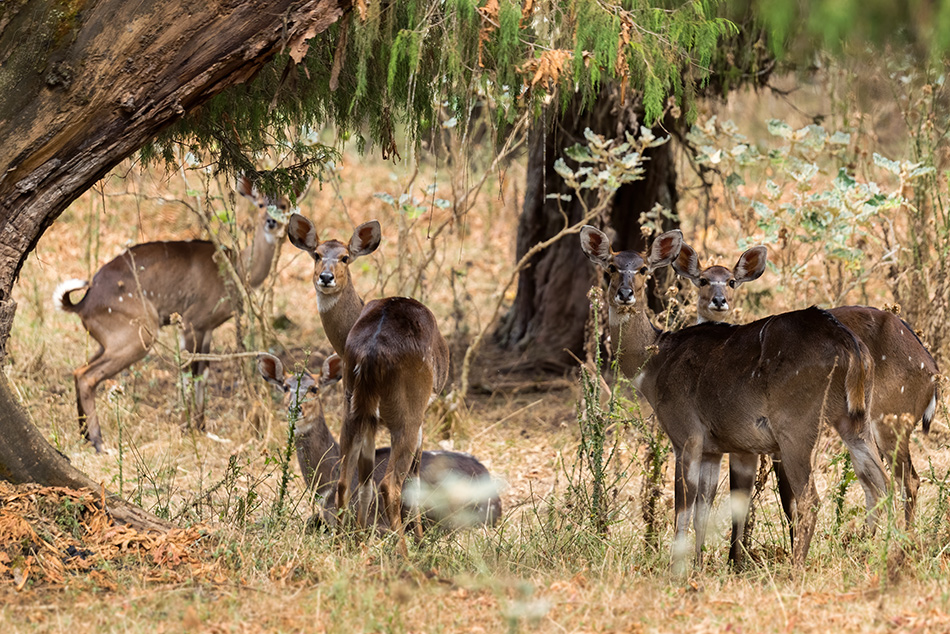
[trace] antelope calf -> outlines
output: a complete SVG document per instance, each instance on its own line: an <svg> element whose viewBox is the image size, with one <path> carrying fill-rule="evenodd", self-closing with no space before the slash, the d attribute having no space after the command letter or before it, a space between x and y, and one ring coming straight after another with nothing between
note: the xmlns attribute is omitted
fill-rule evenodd
<svg viewBox="0 0 950 634"><path fill-rule="evenodd" d="M101 347L88 363L74 370L80 431L100 453L104 448L95 405L95 395L98 385L144 357L151 348L161 327L169 324L172 313L182 316L181 347L189 352L207 354L210 349L213 331L233 315L236 297L231 280L222 274L214 244L209 241L194 240L142 243L131 247L101 268L90 282L83 280L66 280L55 289L53 300L59 309L79 315L84 327ZM247 177L237 181L237 191L254 202L261 211L252 243L235 258L235 254L226 251L226 257L232 258L245 283L251 287L259 286L267 277L284 237L290 204L286 197L275 200L259 194ZM194 411L196 426L203 429L205 381L194 382ZM193 379L206 373L207 360L191 363L190 373ZM71 293L86 289L85 295L77 302L72 302Z"/></svg>
<svg viewBox="0 0 950 634"><path fill-rule="evenodd" d="M907 527L912 526L920 480L911 460L909 437L918 420L922 421L923 431L928 431L935 412L937 395L936 377L938 372L936 363L910 326L895 314L864 306L844 306L827 309L831 314L855 334L868 348L873 364L872 402L867 414L875 440L896 481L900 481ZM758 278L766 267L767 253L765 247L759 246L744 253L733 270L720 266L702 267L695 251L685 243L673 267L676 271L699 287L698 321L727 321L733 308L732 291L740 282ZM750 493L758 456L730 458L730 486L734 492ZM783 505L788 513L789 505L782 479L781 461L775 465ZM743 530L734 528L732 558L738 556ZM717 293L725 298L725 306L718 310L713 309Z"/></svg>
<svg viewBox="0 0 950 634"><path fill-rule="evenodd" d="M409 475L418 476L423 436L423 418L432 394L440 392L447 380L449 364L448 348L432 312L418 301L400 296L369 301L347 336L344 357L344 379L345 409L340 442L342 456L341 475L338 484L337 505L340 510L348 508L353 480L358 471L357 522L360 527L367 527L369 506L372 500L372 476L375 465L375 436L379 426L386 427L390 433L392 446L391 453L380 488L389 525L400 537L401 550L406 551L401 515L403 485ZM417 521L417 537L422 525Z"/></svg>
<svg viewBox="0 0 950 634"><path fill-rule="evenodd" d="M342 378L342 360L335 354L327 358L318 380L306 371L296 374L285 374L280 360L268 353L258 357L258 368L263 378L286 394L288 409L297 409L299 417L295 433L295 441L298 463L306 485L315 491L321 507L311 521L332 521L336 508L335 488L339 478L340 448L326 424L320 394L323 389ZM419 482L407 485L418 489L423 522L427 525L452 529L495 524L501 515L502 508L496 485L486 467L475 457L466 453L450 451L423 451L421 455ZM375 449L373 480L378 487L387 468L391 452L389 447ZM388 528L388 519L379 511L382 505L378 495L371 503L372 523L383 529ZM349 485L354 488L358 485L355 479ZM408 505L403 504L403 512L409 511Z"/></svg>
<svg viewBox="0 0 950 634"><path fill-rule="evenodd" d="M799 531L792 557L796 564L804 563L814 528L813 516L797 506L799 501L818 499L811 477L811 455L823 418L833 425L849 449L858 478L864 488L870 523L877 521L875 507L887 485L880 459L866 442L867 370L866 348L851 333L825 311L813 308L777 315L742 326L707 323L668 333L655 328L648 317L644 287L647 274L670 263L679 255L683 235L677 230L658 235L647 256L633 251L613 252L605 233L586 225L580 235L583 252L610 278L607 296L611 337L621 369L651 405L674 450L675 537L672 563L676 573L685 571L686 535L694 508L695 560L700 564L710 506L716 492L722 454L781 453L793 504L793 523Z"/></svg>

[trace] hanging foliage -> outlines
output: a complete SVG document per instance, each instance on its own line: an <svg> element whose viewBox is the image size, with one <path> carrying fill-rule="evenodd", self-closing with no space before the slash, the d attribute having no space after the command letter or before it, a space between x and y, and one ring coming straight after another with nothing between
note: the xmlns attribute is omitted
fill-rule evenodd
<svg viewBox="0 0 950 634"><path fill-rule="evenodd" d="M275 148L288 159L283 166L287 174L314 173L321 162L335 156L321 145L301 142L301 132L333 125L340 139L354 138L361 148L378 147L387 155L397 156L396 133L404 130L408 143L415 143L452 116L464 122L475 105L491 110L500 125L512 121L523 108L536 111L553 97L565 103L577 91L586 103L593 101L604 81L620 81L626 93L642 92L648 123L661 115L669 96L688 113L695 85L702 85L709 73L709 64L722 37L737 33L731 21L718 16L719 0L680 3L651 0L524 0L406 0L392 3L363 2L344 20L308 43L294 42L250 83L236 86L189 116L146 150L146 159L171 154L176 145L186 144L190 150L215 156L219 170L249 169L257 152Z"/></svg>

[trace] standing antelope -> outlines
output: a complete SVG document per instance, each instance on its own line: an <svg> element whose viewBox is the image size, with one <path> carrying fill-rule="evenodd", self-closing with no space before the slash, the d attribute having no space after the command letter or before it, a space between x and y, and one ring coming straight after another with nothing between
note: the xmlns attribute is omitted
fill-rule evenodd
<svg viewBox="0 0 950 634"><path fill-rule="evenodd" d="M80 431L100 453L104 448L95 406L95 394L98 385L144 357L152 347L161 326L169 325L172 313L182 316L181 347L190 353L209 353L213 331L234 314L233 284L222 272L214 244L207 240L141 243L133 246L101 268L90 282L83 280L66 280L55 289L53 299L59 309L79 315L84 327L101 347L87 364L74 370ZM261 213L252 243L235 259L235 265L247 286L256 287L266 279L284 237L290 204L286 198L273 200L260 194L247 177L240 177L236 191L255 202ZM194 409L196 426L202 430L204 411L204 380L194 382ZM191 364L190 373L193 379L204 376L208 362L199 360ZM80 302L72 303L70 293L88 288ZM228 250L225 257L234 258L234 254Z"/></svg>
<svg viewBox="0 0 950 634"><path fill-rule="evenodd" d="M842 306L827 310L855 334L869 349L873 363L872 401L868 416L875 440L896 481L901 481L906 525L912 526L920 480L911 460L908 435L921 419L924 432L928 431L935 412L937 395L936 378L938 371L936 363L910 326L895 314L864 306ZM673 266L676 271L699 287L698 321L726 321L731 313L733 289L743 282L758 278L765 268L768 253L762 245L743 253L734 270L719 266L702 268L696 251L684 244ZM733 492L750 494L757 456L744 456L735 461L730 457L730 485ZM744 529L734 527L731 558L738 556ZM789 512L780 461L775 467L784 508ZM721 296L723 307L716 310L716 296ZM739 462L734 471L733 462Z"/></svg>
<svg viewBox="0 0 950 634"><path fill-rule="evenodd" d="M291 243L310 254L315 264L313 279L321 321L333 348L344 360L345 409L340 441L342 462L337 494L337 509L348 509L353 479L358 470L357 524L363 528L368 525L376 431L380 424L389 429L392 443L392 455L380 486L390 527L402 537L403 531L400 513L403 485L408 475L418 475L422 438L423 416L432 394L440 392L447 379L449 360L448 349L432 312L417 300L394 297L372 301L364 306L352 283L348 267L353 260L376 250L380 242L381 231L378 221L369 221L356 228L348 244L336 240L318 241L315 227L307 218L295 213L287 226Z"/></svg>
<svg viewBox="0 0 950 634"><path fill-rule="evenodd" d="M612 252L607 235L590 225L581 229L581 248L609 277L608 299L610 334L621 368L651 405L675 452L675 538L673 550L674 571L684 572L687 527L695 506L695 559L700 564L709 511L717 486L723 453L781 453L793 501L818 500L811 474L811 455L823 419L829 420L849 448L858 477L864 489L871 524L877 519L875 507L887 484L879 458L866 442L866 348L825 311L813 308L777 315L746 325L703 324L672 332L658 331L648 319L644 288L646 276L656 268L670 264L679 254L683 235L677 230L658 235L646 257L634 251ZM795 507L794 513L798 536L792 559L798 564L804 563L815 524L802 508Z"/></svg>
<svg viewBox="0 0 950 634"><path fill-rule="evenodd" d="M326 424L320 394L324 388L342 378L342 360L335 353L325 360L319 381L306 371L298 374L285 374L280 360L268 353L258 356L258 368L263 378L286 394L289 409L298 409L300 418L295 433L295 443L300 470L308 487L313 487L322 506L310 521L331 521L336 508L336 496L332 494L339 478L340 448ZM479 524L494 525L501 516L501 503L495 483L485 466L470 454L451 451L423 451L421 455L419 490L423 520L427 524L451 529L475 526ZM379 486L387 468L391 452L389 447L375 449L373 480ZM388 527L388 521L380 511L381 503L377 498L370 504L374 523L383 528ZM349 484L353 488L358 484L354 478ZM307 398L315 391L317 399ZM409 510L404 503L403 511Z"/></svg>
<svg viewBox="0 0 950 634"><path fill-rule="evenodd" d="M379 222L374 220L362 224L356 228L347 245L333 238L320 243L314 226L310 220L298 214L292 214L288 226L288 236L294 246L309 253L314 260L313 282L317 295L318 309L325 332L335 352L342 357L348 333L360 315L364 304L356 291L349 273L349 264L357 258L374 252L380 244L381 232Z"/></svg>
<svg viewBox="0 0 950 634"><path fill-rule="evenodd" d="M392 297L369 302L347 336L344 357L344 379L345 409L340 442L342 455L341 476L338 483L337 504L339 509L346 509L349 503L351 483L358 470L357 522L360 527L368 526L368 508L372 498L371 490L377 428L381 425L390 431L392 451L380 488L390 526L401 538L401 550L406 551L401 515L403 485L409 475L418 475L423 433L423 417L432 395L441 391L447 379L449 366L448 348L432 312L421 303L411 298ZM422 528L417 521L417 536Z"/></svg>

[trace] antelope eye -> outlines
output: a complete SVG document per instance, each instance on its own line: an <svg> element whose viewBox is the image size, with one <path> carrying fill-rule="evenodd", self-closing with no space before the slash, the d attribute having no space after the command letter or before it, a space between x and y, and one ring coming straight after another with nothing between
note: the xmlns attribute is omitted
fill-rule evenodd
<svg viewBox="0 0 950 634"><path fill-rule="evenodd" d="M639 273L642 275L646 275L648 272L648 268L645 266L644 266L639 269Z"/></svg>
<svg viewBox="0 0 950 634"><path fill-rule="evenodd" d="M346 255L345 255L341 257L340 260L343 264L348 264L350 260L350 257Z"/></svg>
<svg viewBox="0 0 950 634"><path fill-rule="evenodd" d="M728 282L728 286L731 288L735 288L736 286L736 280L734 279L730 279Z"/></svg>
<svg viewBox="0 0 950 634"><path fill-rule="evenodd" d="M318 393L318 389L316 385L312 385L308 387L307 392L313 394L314 394Z"/></svg>
<svg viewBox="0 0 950 634"><path fill-rule="evenodd" d="M708 286L709 284L709 280L705 278L700 278L699 282L699 286L701 287Z"/></svg>
<svg viewBox="0 0 950 634"><path fill-rule="evenodd" d="M315 252L314 251L313 256L314 260L317 262L321 261L322 260L322 256L319 253Z"/></svg>

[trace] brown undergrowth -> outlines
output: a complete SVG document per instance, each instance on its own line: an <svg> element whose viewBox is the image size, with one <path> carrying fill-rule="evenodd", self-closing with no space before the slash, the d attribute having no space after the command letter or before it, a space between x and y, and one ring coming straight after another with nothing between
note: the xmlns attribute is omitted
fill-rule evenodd
<svg viewBox="0 0 950 634"><path fill-rule="evenodd" d="M118 568L134 566L148 583L179 583L185 580L212 582L223 578L222 571L210 556L216 540L205 527L198 525L168 531L144 533L127 526L117 526L105 510L101 495L89 490L76 490L27 484L15 486L0 480L0 584L21 591L29 584L30 589L47 589L72 585L118 590Z"/></svg>

